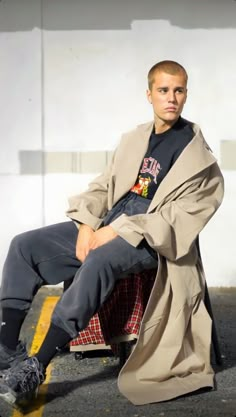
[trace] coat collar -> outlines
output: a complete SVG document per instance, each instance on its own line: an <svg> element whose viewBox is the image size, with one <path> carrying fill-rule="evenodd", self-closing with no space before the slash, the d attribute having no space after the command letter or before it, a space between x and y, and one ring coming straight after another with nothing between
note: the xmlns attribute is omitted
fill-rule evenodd
<svg viewBox="0 0 236 417"><path fill-rule="evenodd" d="M125 134L125 136L131 137L132 141L131 142L133 147L125 148L125 156L127 152L127 156L128 157L124 158L124 150L122 147L121 158L118 158L118 170L116 173L117 178L116 183L119 183L119 187L115 187L115 190L113 200L113 205L128 192L136 182L142 160L148 147L149 141L150 136L153 128L153 122L151 122L138 126L135 130Z"/></svg>
<svg viewBox="0 0 236 417"><path fill-rule="evenodd" d="M194 132L194 136L190 143L186 147L161 183L153 198L149 208L149 211L153 210L165 197L176 189L182 184L216 162L216 158L212 154L211 150L206 142L198 125L193 123L192 126ZM144 151L143 142L147 148L147 144L153 128L153 121L139 126L137 130L142 140L142 144L140 147L140 151L137 156L140 166L140 155L143 155Z"/></svg>

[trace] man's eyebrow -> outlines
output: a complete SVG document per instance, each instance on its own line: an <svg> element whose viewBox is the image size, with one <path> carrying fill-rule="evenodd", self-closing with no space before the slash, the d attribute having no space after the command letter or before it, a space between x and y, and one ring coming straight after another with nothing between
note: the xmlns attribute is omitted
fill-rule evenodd
<svg viewBox="0 0 236 417"><path fill-rule="evenodd" d="M157 86L157 88L171 88L168 86L162 85L164 86ZM179 88L184 88L184 86L178 86L174 87L174 89Z"/></svg>
<svg viewBox="0 0 236 417"><path fill-rule="evenodd" d="M168 89L171 87L165 86L157 86L157 89ZM183 86L177 86L173 88L175 89L173 90L181 89L185 89L185 87Z"/></svg>

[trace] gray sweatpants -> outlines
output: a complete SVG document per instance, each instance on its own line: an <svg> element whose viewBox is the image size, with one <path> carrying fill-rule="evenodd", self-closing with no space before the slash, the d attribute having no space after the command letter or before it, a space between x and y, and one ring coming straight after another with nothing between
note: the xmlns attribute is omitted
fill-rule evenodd
<svg viewBox="0 0 236 417"><path fill-rule="evenodd" d="M1 306L15 309L28 310L34 296L42 285L49 284L56 284L73 278L73 283L62 295L53 313L52 322L63 329L74 338L80 330L84 329L91 318L111 293L117 280L134 272L139 272L144 269L157 268L157 257L144 240L135 248L119 236L97 249L90 251L83 264L76 258L75 252L78 229L72 221L68 221L19 234L12 240L4 267L0 298ZM108 224L122 213L130 215L146 212L149 201L130 192L127 197L119 202L108 214L104 221L104 225Z"/></svg>

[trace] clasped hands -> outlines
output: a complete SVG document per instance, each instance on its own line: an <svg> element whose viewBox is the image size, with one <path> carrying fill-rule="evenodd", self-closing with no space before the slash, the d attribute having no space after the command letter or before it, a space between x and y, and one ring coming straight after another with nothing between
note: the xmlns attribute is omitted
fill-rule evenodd
<svg viewBox="0 0 236 417"><path fill-rule="evenodd" d="M90 250L95 249L105 244L111 240L118 236L117 234L110 225L102 227L96 231L95 231L89 226L83 223L80 227L76 245L76 257L83 263Z"/></svg>

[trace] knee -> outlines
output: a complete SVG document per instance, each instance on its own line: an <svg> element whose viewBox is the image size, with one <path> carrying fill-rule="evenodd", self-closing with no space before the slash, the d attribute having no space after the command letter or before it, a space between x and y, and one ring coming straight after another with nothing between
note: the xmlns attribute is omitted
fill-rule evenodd
<svg viewBox="0 0 236 417"><path fill-rule="evenodd" d="M24 239L23 236L25 234L21 234L14 236L14 237L11 241L9 249L10 251L15 250L16 250L22 246L22 243Z"/></svg>
<svg viewBox="0 0 236 417"><path fill-rule="evenodd" d="M90 251L86 259L78 273L78 277L82 286L84 281L86 285L102 289L103 288L111 288L114 284L118 276L112 264L111 259L99 250L100 248Z"/></svg>
<svg viewBox="0 0 236 417"><path fill-rule="evenodd" d="M108 257L105 256L104 253L101 253L100 248L96 248L98 249L91 250L87 256L85 262L85 263L88 269L89 268L91 267L93 271L99 271L104 268L105 268L109 265L109 261Z"/></svg>
<svg viewBox="0 0 236 417"><path fill-rule="evenodd" d="M32 233L30 232L25 232L15 236L10 243L9 252L13 251L14 252L24 252L26 248L27 252L29 251L31 247L32 249Z"/></svg>

